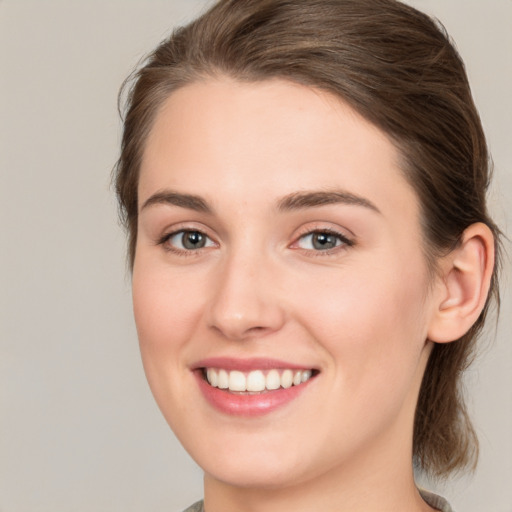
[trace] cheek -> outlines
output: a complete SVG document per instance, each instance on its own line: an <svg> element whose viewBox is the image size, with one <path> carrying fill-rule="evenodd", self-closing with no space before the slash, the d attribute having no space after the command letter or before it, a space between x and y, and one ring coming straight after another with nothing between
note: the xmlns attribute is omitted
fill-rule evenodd
<svg viewBox="0 0 512 512"><path fill-rule="evenodd" d="M191 347L189 341L195 337L198 326L201 306L199 298L205 295L196 289L199 282L191 283L179 273L172 273L155 258L138 255L133 271L132 288L134 313L143 365L147 380L153 395L162 413L173 430L177 431L185 425L186 433L181 436L186 439L195 427L183 420L193 415L185 410L193 400L184 400L183 397L188 397L193 384L194 378L188 368Z"/></svg>
<svg viewBox="0 0 512 512"><path fill-rule="evenodd" d="M422 358L426 338L424 302L421 280L393 279L392 274L379 271L340 277L339 282L331 281L329 287L322 286L323 294L316 288L310 291L310 297L315 297L304 310L303 320L308 329L326 352L333 375L330 391L332 399L327 401L323 414L330 419L326 424L336 425L336 429L328 429L324 434L330 441L332 447L339 446L343 439L351 439L351 446L359 446L362 440L372 438L402 417L401 411L414 410L418 382L422 375L424 362Z"/></svg>
<svg viewBox="0 0 512 512"><path fill-rule="evenodd" d="M148 381L157 399L160 388L167 388L170 384L170 380L181 378L187 362L187 341L191 338L198 324L198 313L200 306L198 299L201 295L195 287L181 279L179 275L172 275L151 258L141 257L136 260L133 271L132 288L134 313L142 359Z"/></svg>
<svg viewBox="0 0 512 512"><path fill-rule="evenodd" d="M191 283L184 279L180 279L179 273L171 273L152 258L139 257L134 266L132 284L134 315L141 343L148 342L167 345L171 339L178 342L183 332L193 328L193 317L199 306L198 302L201 296L197 289L197 282ZM173 334L169 339L168 334Z"/></svg>
<svg viewBox="0 0 512 512"><path fill-rule="evenodd" d="M371 383L378 387L384 384L389 387L394 383L399 386L412 377L426 339L425 291L427 284L422 265L420 261L412 266L416 271L410 271L396 262L392 265L377 264L362 266L360 273L353 267L348 271L331 272L330 278L310 280L308 284L304 283L304 291L296 290L294 296L304 297L302 305L302 321L321 343L339 372L338 378L355 392L366 394L365 399L371 399Z"/></svg>
<svg viewBox="0 0 512 512"><path fill-rule="evenodd" d="M397 264L394 269L389 266L377 267L374 263L359 269L330 269L325 274L309 275L303 278L301 284L295 287L293 294L303 311L309 313L308 317L330 338L339 338L361 342L363 338L368 338L371 332L378 332L385 337L393 332L407 331L417 325L424 311L426 282L420 270L409 276L407 270L401 270Z"/></svg>

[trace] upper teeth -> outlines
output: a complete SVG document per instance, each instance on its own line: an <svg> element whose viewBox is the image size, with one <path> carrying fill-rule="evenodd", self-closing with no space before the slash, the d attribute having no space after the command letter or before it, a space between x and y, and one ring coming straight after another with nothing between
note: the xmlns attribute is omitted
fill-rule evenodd
<svg viewBox="0 0 512 512"><path fill-rule="evenodd" d="M258 392L266 390L275 390L281 388L288 388L294 385L298 385L310 379L312 375L311 370L294 370L288 369L282 370L272 369L265 374L263 370L256 370L246 373L234 370L230 371L222 369L208 368L206 371L206 377L211 386L232 391L242 392L246 391L253 392Z"/></svg>

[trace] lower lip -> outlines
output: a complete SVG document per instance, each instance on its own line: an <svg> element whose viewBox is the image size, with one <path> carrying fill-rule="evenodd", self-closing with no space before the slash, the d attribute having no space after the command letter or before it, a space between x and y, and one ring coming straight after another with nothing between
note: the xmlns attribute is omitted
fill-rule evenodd
<svg viewBox="0 0 512 512"><path fill-rule="evenodd" d="M289 403L299 396L313 379L311 379L297 386L293 386L287 389L281 388L276 390L255 394L241 394L233 393L213 387L203 378L202 371L196 371L194 372L201 391L206 399L213 407L222 412L229 415L251 417L265 415Z"/></svg>

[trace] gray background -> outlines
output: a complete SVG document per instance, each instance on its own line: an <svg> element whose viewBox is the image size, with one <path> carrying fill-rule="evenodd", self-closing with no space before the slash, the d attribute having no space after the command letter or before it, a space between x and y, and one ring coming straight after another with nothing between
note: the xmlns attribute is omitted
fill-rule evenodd
<svg viewBox="0 0 512 512"><path fill-rule="evenodd" d="M108 178L116 158L120 132L115 100L120 83L143 55L168 33L170 26L187 21L204 7L204 0L111 0L107 1L0 0L0 434L0 512L179 511L201 495L201 474L173 437L152 400L142 372L130 304L130 283L124 269L124 238L116 220L116 209ZM412 4L440 18L452 34L465 60L495 161L496 180L492 195L492 209L501 226L510 234L512 197L512 67L512 0L411 0ZM512 512L512 317L509 281L503 288L504 302L496 342L483 352L467 381L482 447L481 463L474 479L464 478L436 487L447 494L459 512Z"/></svg>

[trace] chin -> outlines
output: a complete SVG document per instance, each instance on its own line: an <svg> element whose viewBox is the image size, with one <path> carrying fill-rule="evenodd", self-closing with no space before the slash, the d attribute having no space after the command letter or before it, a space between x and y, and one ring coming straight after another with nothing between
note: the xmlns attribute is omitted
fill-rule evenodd
<svg viewBox="0 0 512 512"><path fill-rule="evenodd" d="M209 464L203 464L203 468L208 476L214 479L233 487L243 488L264 489L280 489L294 485L305 479L305 475L299 474L297 465L291 466L274 461L267 461L235 460L234 457L231 461L217 461L211 468Z"/></svg>
<svg viewBox="0 0 512 512"><path fill-rule="evenodd" d="M290 486L306 478L303 473L304 463L304 455L298 446L290 446L286 447L282 439L264 439L260 436L252 436L253 438L241 445L237 443L208 440L200 445L196 442L189 452L201 468L212 478L234 487L270 489Z"/></svg>

